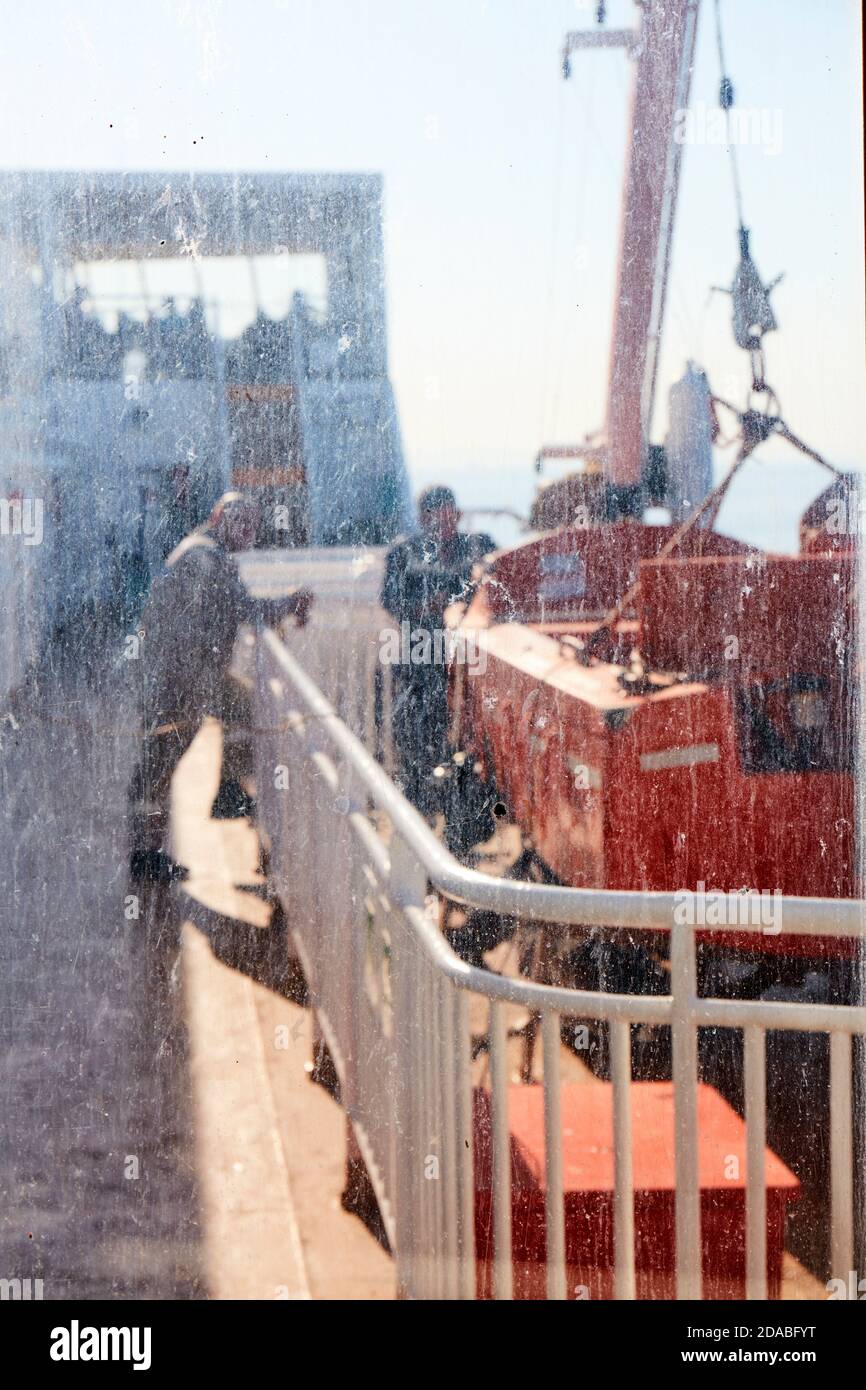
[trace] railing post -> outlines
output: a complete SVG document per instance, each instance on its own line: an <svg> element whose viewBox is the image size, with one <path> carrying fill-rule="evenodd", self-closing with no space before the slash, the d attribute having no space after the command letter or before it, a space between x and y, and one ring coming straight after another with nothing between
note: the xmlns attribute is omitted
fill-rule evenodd
<svg viewBox="0 0 866 1390"><path fill-rule="evenodd" d="M697 1032L694 1021L693 1006L697 992L694 928L691 924L674 922L671 929L672 1037L675 1126L675 1211L677 1299L698 1301L701 1297L701 1251L697 1108Z"/></svg>
<svg viewBox="0 0 866 1390"><path fill-rule="evenodd" d="M511 1155L508 1109L508 1082L505 1015L505 1005L497 1000L490 1000L490 1065L492 1132L492 1184L494 1249L493 1272L494 1299L507 1301L513 1298Z"/></svg>
<svg viewBox="0 0 866 1390"><path fill-rule="evenodd" d="M423 1128L425 1032L431 1022L423 1013L425 963L402 909L409 904L423 909L427 883L426 873L401 836L395 833L390 848L390 893L397 924L392 940L392 968L394 983L394 1027L396 1096L395 1213L397 1244L395 1255L399 1287L410 1297L424 1296L429 1282L429 1251L424 1247L428 1235L424 1166L425 1145L421 1142Z"/></svg>
<svg viewBox="0 0 866 1390"><path fill-rule="evenodd" d="M744 1029L744 1077L747 1162L745 1205L746 1219L746 1299L764 1301L767 1296L767 1248L766 1225L767 1210L765 1168L766 1124L766 1041L764 1029L758 1023Z"/></svg>
<svg viewBox="0 0 866 1390"><path fill-rule="evenodd" d="M830 1161L831 1209L831 1277L847 1281L853 1265L853 1138L852 1111L852 1038L848 1032L833 1032L830 1038Z"/></svg>
<svg viewBox="0 0 866 1390"><path fill-rule="evenodd" d="M631 1027L628 1021L616 1019L611 1024L611 1042L615 1171L614 1214L614 1261L615 1295L616 1300L630 1301L636 1299L635 1268L635 1244L631 1104Z"/></svg>
<svg viewBox="0 0 866 1390"><path fill-rule="evenodd" d="M445 1280L446 1296L451 1300L459 1295L459 1246L458 1173L460 1158L458 1139L455 1055L454 1006L455 988L449 979L442 977L439 1018L441 1033L442 1070L441 1083L443 1109L441 1175L444 1186L444 1209L446 1228L446 1261Z"/></svg>
<svg viewBox="0 0 866 1390"><path fill-rule="evenodd" d="M545 1188L547 1290L548 1301L564 1300L566 1296L565 1236L559 1059L560 1039L560 1015L549 1009L542 1014L542 1034L546 1176Z"/></svg>
<svg viewBox="0 0 866 1390"><path fill-rule="evenodd" d="M463 1300L474 1300L476 1296L475 1220L473 1099L470 1055L471 1047L469 1009L469 998L464 989L455 991L455 1081L456 1093L459 1248L458 1297Z"/></svg>

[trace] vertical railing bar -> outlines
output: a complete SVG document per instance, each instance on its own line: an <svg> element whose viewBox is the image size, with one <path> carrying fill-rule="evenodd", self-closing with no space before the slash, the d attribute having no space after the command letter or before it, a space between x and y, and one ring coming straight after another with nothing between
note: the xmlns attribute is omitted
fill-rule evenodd
<svg viewBox="0 0 866 1390"><path fill-rule="evenodd" d="M372 756L376 756L377 748L376 705L376 693L377 671L380 665L378 648L374 643L371 633L371 639L368 644L366 667L366 677L365 684L367 701L365 733L365 745Z"/></svg>
<svg viewBox="0 0 866 1390"><path fill-rule="evenodd" d="M509 1131L507 1057L505 1016L505 1007L499 1000L490 1000L490 1066L492 1122L492 1181L494 1252L493 1282L495 1299L509 1301L513 1296L510 1136Z"/></svg>
<svg viewBox="0 0 866 1390"><path fill-rule="evenodd" d="M411 1130L408 1136L407 1157L404 1167L409 1174L410 1212L408 1219L412 1240L413 1295L424 1298L426 1292L425 1284L424 1245L425 1238L424 1187L422 1163L423 1047L423 1021L418 1012L423 990L423 957L417 942L411 935L411 927L405 922L406 938L411 941L412 976L411 1015L406 1024L411 1029L409 1049L411 1085Z"/></svg>
<svg viewBox="0 0 866 1390"><path fill-rule="evenodd" d="M459 1298L459 1221L457 1172L460 1159L458 1143L455 1048L454 987L450 980L443 979L442 996L440 1012L442 1044L439 1070L443 1080L443 1150L446 1241L446 1298L453 1299Z"/></svg>
<svg viewBox="0 0 866 1390"><path fill-rule="evenodd" d="M416 1155L416 1165L418 1174L420 1230L419 1255L421 1271L422 1296L425 1300L433 1298L431 1278L430 1244L432 1232L432 1222L430 1185L426 1175L426 1161L429 1150L429 1102L428 1079L429 1023L424 1004L429 1002L429 973L428 962L424 953L419 953L418 970L418 993L415 1001L418 1024L417 1041L419 1060L418 1112L418 1145Z"/></svg>
<svg viewBox="0 0 866 1390"><path fill-rule="evenodd" d="M474 1181L474 1151L473 1100L471 1069L471 1044L469 1014L469 995L462 989L455 992L455 1012L456 1043L455 1058L458 1126L457 1137L457 1168L459 1180L459 1278L458 1297L462 1300L474 1300L476 1296Z"/></svg>
<svg viewBox="0 0 866 1390"><path fill-rule="evenodd" d="M341 649L339 667L335 660L333 670L335 690L339 690L342 720L351 730L358 737L363 741L363 733L358 724L358 715L361 693L358 688L358 650L357 635L351 628L342 632L340 645Z"/></svg>
<svg viewBox="0 0 866 1390"><path fill-rule="evenodd" d="M556 1011L544 1011L542 1019L543 1083L545 1149L545 1183L547 1300L563 1301L566 1297L565 1232L561 1117L560 1059L560 1017Z"/></svg>
<svg viewBox="0 0 866 1390"><path fill-rule="evenodd" d="M450 1041L450 1022L446 1002L453 987L450 980L437 970L438 986L438 1002L434 1043L434 1075L438 1081L436 1089L438 1108L437 1134L439 1138L440 1165L439 1198L438 1257L442 1265L441 1277L442 1297L450 1300L454 1298L453 1287L456 1223L456 1202L452 1202L453 1192L453 1096L452 1091L453 1077Z"/></svg>
<svg viewBox="0 0 866 1390"><path fill-rule="evenodd" d="M694 932L688 923L673 923L671 934L672 1040L675 1122L675 1210L677 1299L698 1301L701 1297L701 1251L697 1108L697 1041L692 1004L697 994Z"/></svg>
<svg viewBox="0 0 866 1390"><path fill-rule="evenodd" d="M434 1044L432 1034L436 1019L437 975L434 965L425 956L424 967L425 982L423 991L424 1045L424 1106L423 1110L425 1155L429 1154L431 1136L436 1138L438 1144L436 1096L438 1089L434 1075L433 1048ZM437 1208L439 1183L425 1180L427 1225L425 1253L427 1261L429 1296L435 1299L439 1297L439 1271L437 1267Z"/></svg>
<svg viewBox="0 0 866 1390"><path fill-rule="evenodd" d="M416 1250L418 1277L418 1298L429 1299L431 1295L428 1283L427 1243L428 1237L427 1183L424 1173L425 1156L427 1151L425 1128L426 1082L426 1019L422 1011L426 985L426 960L420 948L417 952L413 1024L414 1037L412 1051L416 1072L415 1096L416 1102L414 1113L415 1131L411 1155L415 1188Z"/></svg>
<svg viewBox="0 0 866 1390"><path fill-rule="evenodd" d="M830 1167L831 1201L831 1277L843 1279L847 1285L853 1263L853 1138L851 1085L852 1075L852 1042L850 1033L840 1031L830 1034Z"/></svg>
<svg viewBox="0 0 866 1390"><path fill-rule="evenodd" d="M396 1253L401 1266L407 1268L406 1291L414 1298L429 1298L425 1252L426 1222L422 1135L424 1108L424 1040L427 1022L420 1008L425 997L424 956L410 922L398 904L409 894L417 902L422 901L425 876L405 842L399 835L394 835L389 851L390 871L389 894L394 910L395 931L399 933L399 956L395 963L399 974L398 985L402 1008L394 1018L395 1035L401 1041L397 1060L404 1099L405 1130L399 1137L397 1184L400 1197L397 1214L398 1227L408 1248Z"/></svg>
<svg viewBox="0 0 866 1390"><path fill-rule="evenodd" d="M361 741L366 744L366 731L365 712L362 705L366 691L366 645L363 632L355 632L352 647L353 660L349 678L354 688L354 698L352 704L352 730Z"/></svg>
<svg viewBox="0 0 866 1390"><path fill-rule="evenodd" d="M414 1290L413 1275L411 1271L412 1243L411 1218L412 1206L408 1165L400 1160L399 1148L411 1151L412 1131L411 1115L413 1080L409 1059L411 1051L406 1033L412 1014L412 962L408 926L395 905L389 901L389 924L392 946L392 986L395 1077L395 1121L391 1136L394 1214L397 1238L394 1256L396 1269L398 1298L410 1297Z"/></svg>
<svg viewBox="0 0 866 1390"><path fill-rule="evenodd" d="M442 1170L445 1159L444 1147L441 1072L436 1062L441 1055L439 1034L443 978L431 964L427 998L430 1009L430 1025L428 1029L428 1103L427 1110L437 1163L438 1177L429 1183L431 1204L431 1256L435 1296L438 1301L446 1296L444 1258L446 1249Z"/></svg>
<svg viewBox="0 0 866 1390"><path fill-rule="evenodd" d="M387 972L391 1022L391 1045L386 1063L389 1083L380 1102L384 1113L380 1122L383 1167L386 1174L385 1183L392 1209L395 1201L397 1172L396 1157L396 1137L400 1127L393 1099L398 1095L400 1083L399 1066L394 1047L396 1006L395 995L395 943L391 910L381 890L381 885L378 880L374 894L376 928L383 947L386 939L388 944ZM389 1006L385 1000L383 983L383 1015Z"/></svg>
<svg viewBox="0 0 866 1390"><path fill-rule="evenodd" d="M765 1032L762 1026L755 1024L744 1029L744 1077L747 1160L745 1206L746 1210L746 1297L750 1300L765 1301L767 1297L767 1208L765 1166L766 1132L766 1049Z"/></svg>
<svg viewBox="0 0 866 1390"><path fill-rule="evenodd" d="M442 995L447 983L434 966L431 970L431 991L430 1084L432 1130L435 1140L439 1177L431 1186L433 1210L433 1257L437 1299L447 1298L447 1275L445 1264L447 1248L443 1167L447 1160L444 1139L443 1079L441 1069L442 1050L440 1033Z"/></svg>
<svg viewBox="0 0 866 1390"><path fill-rule="evenodd" d="M360 741L366 745L366 712L362 705L366 694L367 680L366 642L364 631L355 632L352 647L352 665L348 676L354 690L354 696L352 708L352 719L350 726ZM344 671L344 681L347 676Z"/></svg>
<svg viewBox="0 0 866 1390"><path fill-rule="evenodd" d="M611 1024L611 1067L613 1091L614 1181L614 1295L616 1300L633 1301L636 1297L631 1092L631 1026L627 1020L614 1020Z"/></svg>
<svg viewBox="0 0 866 1390"><path fill-rule="evenodd" d="M382 672L382 720L384 733L382 754L384 770L391 776L394 771L394 757L392 727L393 713L393 692L392 667L388 664L383 664L381 668Z"/></svg>
<svg viewBox="0 0 866 1390"><path fill-rule="evenodd" d="M353 943L350 967L343 978L350 979L349 999L342 1002L347 1011L348 1036L350 1040L345 1062L346 1076L351 1078L350 1103L357 1107L361 1096L366 1096L365 1079L361 1074L364 1051L365 1013L364 972L369 930L365 907L370 888L363 870L361 847L352 832L345 814L340 814L335 829L335 841L343 864L331 875L335 893L345 898L330 922L351 923ZM349 765L344 764L342 771L342 787L351 805L355 790L356 776Z"/></svg>

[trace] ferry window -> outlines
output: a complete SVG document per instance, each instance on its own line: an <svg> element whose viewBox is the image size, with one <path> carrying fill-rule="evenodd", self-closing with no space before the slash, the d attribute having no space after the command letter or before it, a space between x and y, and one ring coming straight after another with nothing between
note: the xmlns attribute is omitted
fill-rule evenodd
<svg viewBox="0 0 866 1390"><path fill-rule="evenodd" d="M824 1302L866 1298L866 375L862 16L853 0L57 0L0 6L0 1132L0 1300L125 1302L129 1316L56 1318L54 1360L144 1359L167 1360L161 1328L188 1299L226 1304L211 1344L187 1337L182 1366L207 1375L207 1354L265 1347L260 1301L589 1301L581 1328L624 1369L649 1346L629 1305L653 1302L655 1361L689 1348L730 1305L725 1350L800 1352ZM822 1372L847 1333L839 1320L816 1347ZM605 1339L604 1305L616 1302L619 1337ZM745 1337L753 1322L798 1336Z"/></svg>

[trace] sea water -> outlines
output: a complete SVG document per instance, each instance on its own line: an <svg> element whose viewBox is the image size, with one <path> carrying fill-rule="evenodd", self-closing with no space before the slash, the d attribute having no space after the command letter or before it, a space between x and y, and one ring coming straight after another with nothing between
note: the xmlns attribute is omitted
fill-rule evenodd
<svg viewBox="0 0 866 1390"><path fill-rule="evenodd" d="M775 554L797 554L799 547L799 526L801 514L833 479L828 470L787 448L775 446L772 459L756 455L746 463L732 483L719 511L714 529ZM510 546L526 538L527 532L512 516L489 516L485 508L508 508L527 518L539 480L530 465L507 464L497 471L486 466L475 470L469 461L460 465L439 467L435 480L425 468L423 477L412 478L416 488L434 480L453 486L465 515L464 528L488 531L500 546ZM715 474L717 483L728 473L731 456L715 456ZM839 461L839 468L851 469L851 461ZM562 467L555 476L559 476L567 470Z"/></svg>

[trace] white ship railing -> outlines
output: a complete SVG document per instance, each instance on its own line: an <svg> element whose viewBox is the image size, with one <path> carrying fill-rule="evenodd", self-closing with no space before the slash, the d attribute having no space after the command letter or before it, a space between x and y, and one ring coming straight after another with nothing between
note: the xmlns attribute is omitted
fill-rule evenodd
<svg viewBox="0 0 866 1390"><path fill-rule="evenodd" d="M614 1128L614 1294L619 1299L635 1298L636 1282L630 1103L632 1023L671 1026L675 1115L676 1282L678 1298L700 1298L702 1285L697 1117L697 1029L708 1026L744 1030L746 1110L746 1284L748 1298L767 1298L765 1154L766 1130L765 1034L770 1029L830 1035L831 1273L846 1280L853 1264L852 1036L866 1033L866 1008L839 1005L711 999L697 994L694 927L676 923L674 894L584 890L495 879L464 867L450 855L275 634L266 631L257 644L257 770L261 821L270 841L272 874L308 981L316 1021L338 1072L341 1096L376 1193L404 1295L415 1298L475 1298L476 1288L469 1005L472 995L488 1001L493 1177L494 1297L512 1298L511 1186L505 1008L517 1003L541 1018L545 1142L547 1293L552 1300L566 1297L565 1231L560 1113L560 1019L602 1019L610 1024ZM473 968L453 954L429 909L431 888L460 903L533 922L671 930L671 993L666 996L630 996L550 987ZM860 901L781 898L785 934L864 937L864 905ZM368 683L344 664L354 704ZM424 1162L437 1158L440 1180L428 1181ZM358 706L362 733L368 720Z"/></svg>

